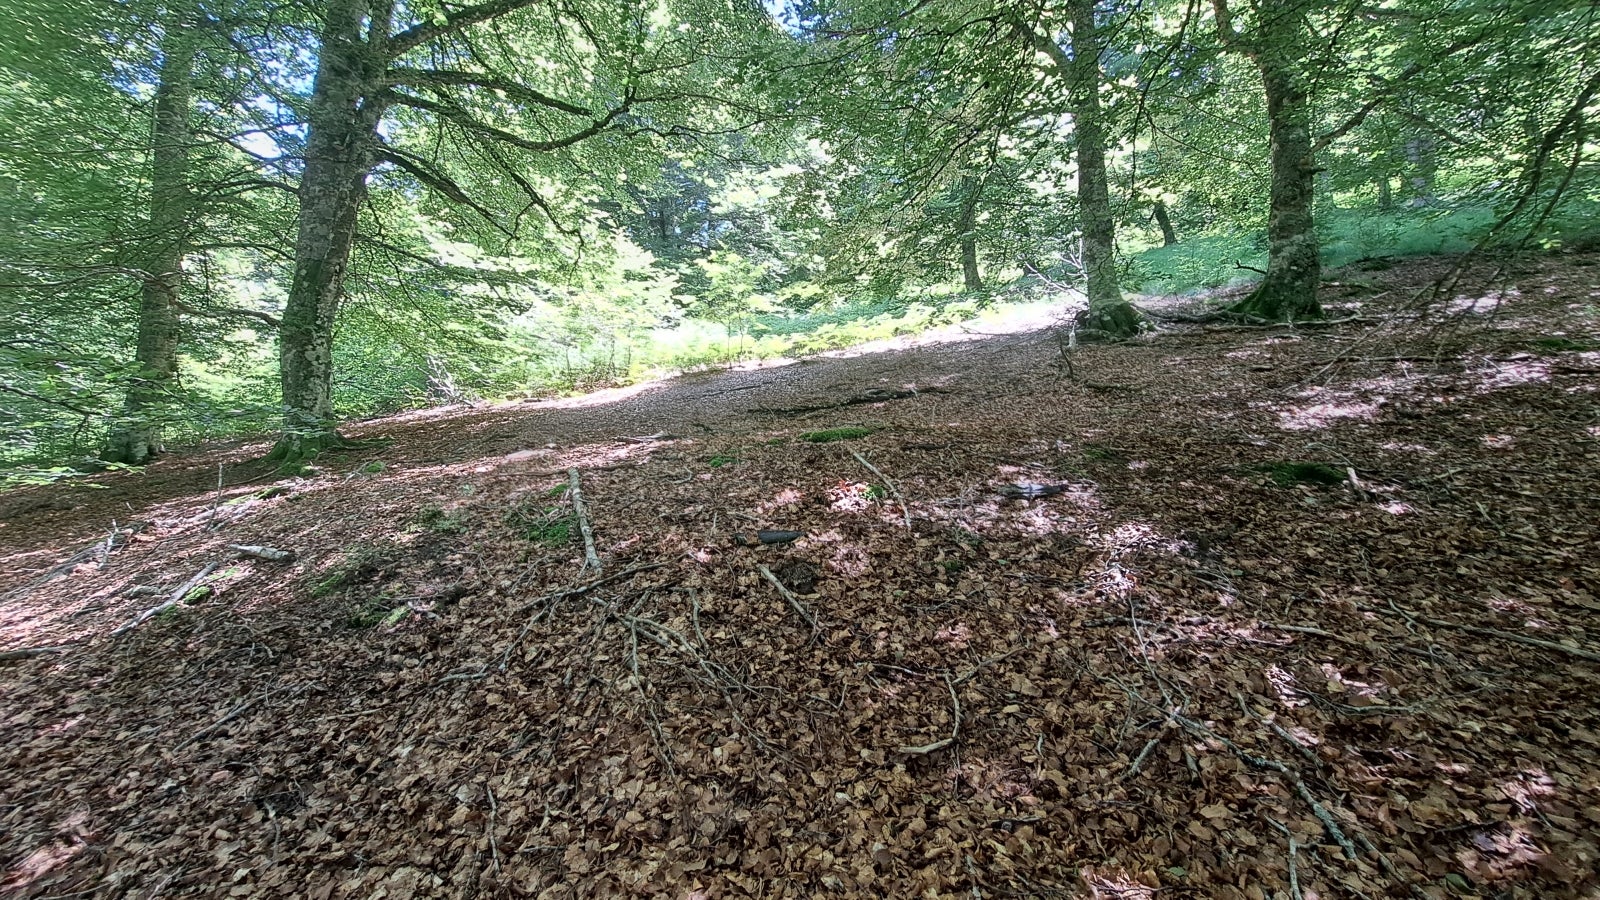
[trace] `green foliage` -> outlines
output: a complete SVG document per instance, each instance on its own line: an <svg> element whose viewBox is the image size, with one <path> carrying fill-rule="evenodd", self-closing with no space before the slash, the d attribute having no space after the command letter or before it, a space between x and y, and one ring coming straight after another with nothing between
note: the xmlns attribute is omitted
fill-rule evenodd
<svg viewBox="0 0 1600 900"><path fill-rule="evenodd" d="M729 454L717 454L709 458L708 465L714 469L735 464L741 460L738 456Z"/></svg>
<svg viewBox="0 0 1600 900"><path fill-rule="evenodd" d="M451 535L465 534L468 529L465 514L458 512L452 513L437 505L427 505L420 509L413 523L416 527L438 534Z"/></svg>
<svg viewBox="0 0 1600 900"><path fill-rule="evenodd" d="M843 426L836 428L803 433L799 436L801 440L813 443L824 443L858 439L866 437L876 433L878 429L864 426Z"/></svg>
<svg viewBox="0 0 1600 900"><path fill-rule="evenodd" d="M531 495L511 507L505 515L505 520L523 539L539 544L551 546L560 546L570 543L577 532L575 517L568 507L556 505L544 505ZM564 483L544 493L545 497L559 496L568 489Z"/></svg>

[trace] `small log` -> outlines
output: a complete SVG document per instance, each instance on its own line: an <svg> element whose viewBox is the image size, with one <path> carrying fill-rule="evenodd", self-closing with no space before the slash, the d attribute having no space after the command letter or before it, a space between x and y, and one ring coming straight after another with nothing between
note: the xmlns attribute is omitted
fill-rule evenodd
<svg viewBox="0 0 1600 900"><path fill-rule="evenodd" d="M257 545L239 545L229 544L228 548L243 556L247 556L274 562L291 562L297 557L294 550L281 550L270 547Z"/></svg>
<svg viewBox="0 0 1600 900"><path fill-rule="evenodd" d="M19 649L0 652L0 661L7 661L25 659L43 655L48 655L67 652L71 646L63 645L61 646L45 646Z"/></svg>
<svg viewBox="0 0 1600 900"><path fill-rule="evenodd" d="M578 468L570 468L568 472L569 484L568 494L579 525L585 548L585 558L584 571L592 568L597 572L601 571L602 565L597 553L592 527L581 492L579 473Z"/></svg>

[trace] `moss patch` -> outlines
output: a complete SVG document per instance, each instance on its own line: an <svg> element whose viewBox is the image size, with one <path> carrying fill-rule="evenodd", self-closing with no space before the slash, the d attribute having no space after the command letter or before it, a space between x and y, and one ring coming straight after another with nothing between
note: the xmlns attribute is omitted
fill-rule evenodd
<svg viewBox="0 0 1600 900"><path fill-rule="evenodd" d="M799 436L801 440L814 443L824 443L863 438L872 435L878 429L862 426L846 426L836 428L804 433Z"/></svg>

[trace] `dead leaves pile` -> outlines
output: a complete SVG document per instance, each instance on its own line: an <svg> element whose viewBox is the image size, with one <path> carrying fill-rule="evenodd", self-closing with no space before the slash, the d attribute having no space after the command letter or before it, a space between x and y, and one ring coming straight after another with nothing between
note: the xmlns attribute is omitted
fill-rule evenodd
<svg viewBox="0 0 1600 900"><path fill-rule="evenodd" d="M1595 508L1600 489L1591 351L1533 346L1552 329L1594 328L1573 269L1553 260L1521 276L1517 319L1485 317L1441 333L1409 328L1174 332L1135 346L1081 350L1076 370L1135 390L1104 393L1054 376L1054 343L1032 336L777 371L738 402L799 414L709 418L663 391L607 413L653 438L495 454L551 442L535 414L444 437L435 420L387 453L388 472L353 486L336 474L256 507L218 534L176 523L15 599L3 622L9 644L78 641L69 652L3 663L0 889L17 896L592 897L1594 897L1600 848L1600 668L1581 654L1600 650ZM102 630L138 609L119 592L133 581L182 581L222 542L294 547L294 565L241 564L205 602L110 641ZM605 569L580 573L581 547L536 539L508 513L524 506L557 524L565 465L579 466ZM1352 476L1341 484L1281 484L1262 473L1283 460L1315 460ZM861 424L871 435L834 444L799 441L803 433ZM351 619L360 604L403 610L395 626ZM760 528L805 532L791 543L734 542ZM872 389L896 395L876 405L828 405ZM29 581L60 557L34 553ZM72 510L87 536L99 508Z"/></svg>

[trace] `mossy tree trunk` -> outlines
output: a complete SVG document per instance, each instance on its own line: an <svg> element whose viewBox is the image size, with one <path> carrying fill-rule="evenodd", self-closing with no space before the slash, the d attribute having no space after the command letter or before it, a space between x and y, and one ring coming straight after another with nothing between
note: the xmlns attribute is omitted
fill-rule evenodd
<svg viewBox="0 0 1600 900"><path fill-rule="evenodd" d="M1157 199L1153 208L1153 217L1161 232L1164 246L1170 247L1178 243L1178 237L1170 217L1169 211L1164 200Z"/></svg>
<svg viewBox="0 0 1600 900"><path fill-rule="evenodd" d="M178 382L179 315L184 277L183 266L190 239L189 146L193 138L190 121L193 71L196 52L192 23L174 20L161 43L161 59L151 131L149 232L142 272L134 378L127 391L122 418L111 430L101 457L107 461L137 465L148 462L163 450L161 413Z"/></svg>
<svg viewBox="0 0 1600 900"><path fill-rule="evenodd" d="M978 261L976 226L976 218L982 187L981 180L972 175L963 175L960 182L961 204L959 221L961 258L964 288L967 293L981 293L984 289Z"/></svg>
<svg viewBox="0 0 1600 900"><path fill-rule="evenodd" d="M299 188L300 218L295 247L295 266L280 329L280 371L284 409L283 434L270 457L291 464L315 455L320 450L345 443L336 431L331 393L333 340L367 178L376 162L377 126L386 106L381 87L382 55L371 39L388 33L389 21L373 15L365 41L360 28L370 14L361 0L336 0L329 5L310 106L305 168Z"/></svg>
<svg viewBox="0 0 1600 900"><path fill-rule="evenodd" d="M1130 337L1139 330L1140 317L1122 295L1115 257L1115 219L1111 209L1105 157L1105 123L1099 93L1102 82L1099 59L1104 46L1095 20L1096 0L1071 0L1072 54L1067 53L1052 35L1021 22L1017 26L1036 50L1049 58L1057 75L1067 81L1073 114L1075 153L1078 166L1078 196L1083 237L1082 259L1087 285L1088 310L1079 317L1079 326L1115 338Z"/></svg>
<svg viewBox="0 0 1600 900"><path fill-rule="evenodd" d="M1104 115L1099 96L1102 79L1099 60L1103 48L1095 17L1095 0L1074 0L1071 4L1073 56L1068 65L1078 168L1078 194L1083 236L1082 259L1086 277L1088 308L1079 325L1114 338L1130 337L1138 332L1140 321L1137 313L1122 295L1116 259L1115 222L1110 203L1106 160Z"/></svg>
<svg viewBox="0 0 1600 900"><path fill-rule="evenodd" d="M1311 127L1310 96L1300 64L1312 54L1300 0L1259 0L1256 35L1246 48L1263 78L1269 122L1271 170L1268 267L1266 275L1254 291L1236 306L1237 311L1275 321L1318 318L1323 314L1317 295L1321 275L1320 248L1314 225L1315 177L1318 171Z"/></svg>

